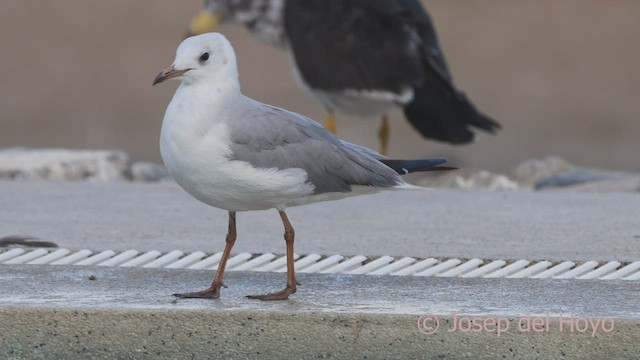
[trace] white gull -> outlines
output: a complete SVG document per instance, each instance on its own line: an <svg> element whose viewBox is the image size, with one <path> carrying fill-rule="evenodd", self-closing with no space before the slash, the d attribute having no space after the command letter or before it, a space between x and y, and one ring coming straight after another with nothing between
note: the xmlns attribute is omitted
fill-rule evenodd
<svg viewBox="0 0 640 360"><path fill-rule="evenodd" d="M282 300L295 292L297 283L293 263L294 231L285 213L287 207L377 192L381 190L420 189L403 181L399 174L411 172L450 169L438 166L446 161L440 158L417 160L390 160L370 149L342 141L316 122L301 115L255 101L241 94L235 53L231 45L222 34L210 33L185 39L178 47L174 63L155 78L154 85L170 78L179 79L181 83L165 113L160 140L160 149L163 160L170 174L183 189L203 203L229 211L229 226L225 249L212 285L207 290L175 295L184 298L218 298L223 284L223 275L226 263L236 238L236 211L277 209L284 224L287 253L287 288L274 293L248 297L263 300Z"/></svg>

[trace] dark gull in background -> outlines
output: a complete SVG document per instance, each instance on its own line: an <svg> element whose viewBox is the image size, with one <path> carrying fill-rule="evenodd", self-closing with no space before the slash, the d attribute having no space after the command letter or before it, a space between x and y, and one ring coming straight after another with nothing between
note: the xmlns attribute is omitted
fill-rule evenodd
<svg viewBox="0 0 640 360"><path fill-rule="evenodd" d="M190 29L191 34L200 34L212 30L220 23L244 24L258 40L289 51L294 61L296 77L307 91L324 106L328 114L324 125L335 134L336 130L334 111L352 115L383 118L378 132L381 153L387 155L390 132L387 113L395 108L402 108L407 119L420 134L427 138L453 144L464 144L474 141L476 129L493 133L501 127L498 123L477 111L467 97L455 87L429 15L418 0L205 0L205 10L192 21Z"/></svg>
<svg viewBox="0 0 640 360"><path fill-rule="evenodd" d="M318 123L301 115L255 101L241 94L235 52L223 34L209 33L187 39L178 47L174 63L155 78L154 85L172 78L179 79L181 83L166 111L161 130L160 149L163 160L170 174L183 189L201 202L229 211L229 225L224 252L211 287L203 291L175 295L184 298L219 298L225 265L236 239L236 211L276 209L279 213L285 229L287 265L287 288L275 293L249 297L264 300L284 300L297 289L293 255L294 230L285 213L287 207L374 193L383 190L423 189L404 182L400 175L417 171L445 170L449 168L439 166L446 161L439 158L419 160L390 160L370 149L342 141Z"/></svg>

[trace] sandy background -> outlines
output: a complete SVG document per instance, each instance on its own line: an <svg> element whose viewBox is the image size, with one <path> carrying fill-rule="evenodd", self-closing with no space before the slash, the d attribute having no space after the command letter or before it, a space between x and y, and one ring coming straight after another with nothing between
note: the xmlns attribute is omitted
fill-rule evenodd
<svg viewBox="0 0 640 360"><path fill-rule="evenodd" d="M506 0L459 1L425 0L438 30L442 46L457 84L482 110L502 123L505 129L496 136L484 135L476 145L455 147L427 142L414 133L399 112L393 115L391 154L398 156L444 155L459 166L504 170L525 159L558 154L577 164L639 171L640 105L640 20L640 2L617 0L604 1ZM107 1L83 0L45 1L37 0L1 0L0 8L0 147L18 146L125 149L137 160L159 160L158 139L162 116L177 84L150 87L155 74L172 62L174 53L189 20L200 8L201 0L113 0ZM228 27L221 29L235 44L239 58L242 84L245 93L262 101L285 107L317 119L324 116L322 108L298 89L291 75L289 59L285 54L254 41L243 28ZM339 133L343 138L376 148L377 121L340 117Z"/></svg>

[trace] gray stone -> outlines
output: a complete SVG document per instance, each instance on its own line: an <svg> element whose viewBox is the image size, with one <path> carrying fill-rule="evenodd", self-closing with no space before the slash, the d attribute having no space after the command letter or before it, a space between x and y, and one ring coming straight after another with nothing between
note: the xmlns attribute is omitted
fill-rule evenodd
<svg viewBox="0 0 640 360"><path fill-rule="evenodd" d="M9 236L0 237L0 248L11 247L37 248L53 248L58 247L57 244L51 242L43 241L33 237L16 235Z"/></svg>
<svg viewBox="0 0 640 360"><path fill-rule="evenodd" d="M130 176L129 171L129 156L123 151L76 150L62 149L39 149L11 148L0 150L0 179L31 180L78 180L101 181L128 180Z"/></svg>
<svg viewBox="0 0 640 360"><path fill-rule="evenodd" d="M551 190L559 191L574 192L597 193L619 193L623 192L630 193L636 193L640 192L640 176L636 177L621 179L596 181L577 184L569 187L554 188Z"/></svg>
<svg viewBox="0 0 640 360"><path fill-rule="evenodd" d="M615 171L587 168L578 168L574 170L560 173L538 180L534 185L534 190L555 189L566 189L571 190L575 188L580 188L580 191L588 191L588 189L592 189L597 192L601 192L599 189L609 192L633 192L637 191L637 186L634 186L640 178L640 174L634 173Z"/></svg>

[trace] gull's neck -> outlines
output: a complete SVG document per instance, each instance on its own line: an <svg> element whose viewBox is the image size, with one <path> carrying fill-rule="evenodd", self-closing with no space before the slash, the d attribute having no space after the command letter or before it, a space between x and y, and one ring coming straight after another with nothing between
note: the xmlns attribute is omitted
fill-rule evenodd
<svg viewBox="0 0 640 360"><path fill-rule="evenodd" d="M232 120L237 114L238 105L244 98L241 94L238 79L229 76L212 79L202 79L188 83L182 83L177 90L171 102L168 107L163 121L161 138L163 143L173 142L182 146L191 146L196 139L202 139L212 132L224 138L227 126L226 122Z"/></svg>
<svg viewBox="0 0 640 360"><path fill-rule="evenodd" d="M241 92L239 83L237 80L229 79L220 79L215 81L200 81L192 83L187 83L185 82L181 83L176 92L176 96L188 96L199 101L214 101L221 99L238 96Z"/></svg>
<svg viewBox="0 0 640 360"><path fill-rule="evenodd" d="M241 95L241 91L237 71L225 71L208 78L201 78L194 81L181 83L174 96L174 100L187 103L192 107L202 107L212 109L219 107L226 107L225 104L229 104L237 100Z"/></svg>

